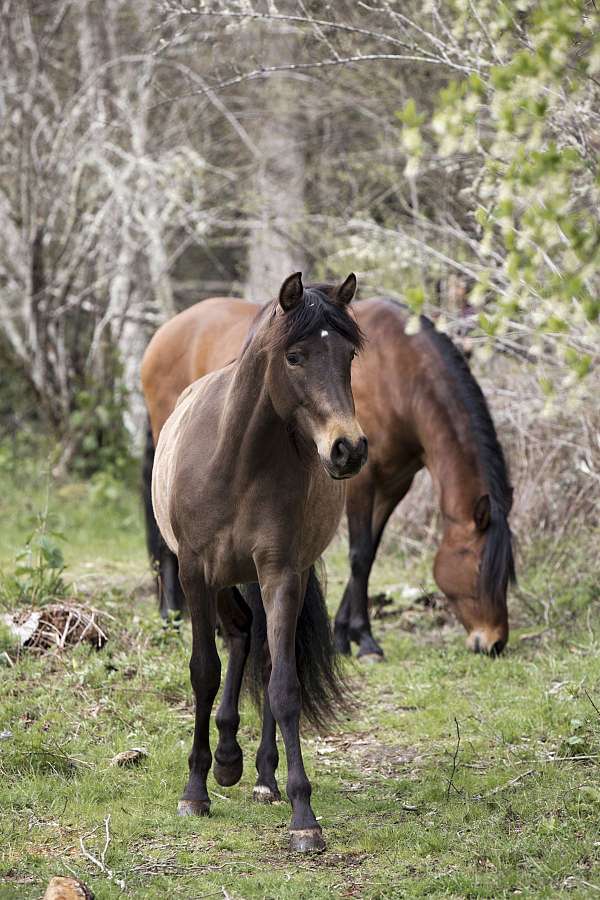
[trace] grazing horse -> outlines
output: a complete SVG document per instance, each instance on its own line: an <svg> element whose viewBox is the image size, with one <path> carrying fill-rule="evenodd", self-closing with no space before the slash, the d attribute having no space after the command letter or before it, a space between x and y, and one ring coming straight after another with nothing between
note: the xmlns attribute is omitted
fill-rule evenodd
<svg viewBox="0 0 600 900"><path fill-rule="evenodd" d="M351 386L351 361L362 343L361 331L347 309L357 285L353 274L338 288L303 289L300 272L284 281L277 302L261 312L236 362L197 380L185 391L162 428L156 449L152 486L153 507L162 536L179 561L179 576L191 617L193 645L189 671L196 701L194 742L189 760L190 776L178 807L181 814L207 815L210 805L205 781L212 762L209 740L210 713L220 682L221 667L214 637L217 618L231 651L223 695L216 719L219 735L213 774L220 785L236 784L242 773L242 753L236 738L239 723L238 700L248 653L263 659L264 641L251 640L252 620L266 614L266 633L271 671L264 697L263 737L257 758L258 780L254 795L262 801L279 798L273 772L277 763L275 721L283 735L288 767L287 793L292 805L290 848L301 851L321 849L325 843L310 804L311 787L303 766L299 734L301 708L317 720L333 713L341 695L335 671L335 653L323 600L313 566L336 532L345 502L345 480L357 473L367 459L367 440L355 417ZM248 603L235 585L258 582L262 596Z"/></svg>
<svg viewBox="0 0 600 900"><path fill-rule="evenodd" d="M346 504L349 528L351 573L335 623L335 644L342 653L350 653L351 640L359 645L359 656L383 653L371 633L368 610L368 582L375 555L389 516L411 487L414 476L424 466L430 471L442 511L443 535L434 565L434 577L468 634L467 646L475 652L500 653L508 638L507 588L514 577L512 541L508 518L513 498L506 463L486 401L464 358L447 336L438 332L427 318L421 317L421 330L412 336L405 333L406 311L399 303L388 299L361 300L355 307L355 316L366 339L365 348L353 367L352 384L358 419L369 440L369 463L348 485ZM145 460L147 529L150 557L158 562L162 613L184 608L177 577L177 561L159 539L147 494L155 442L181 391L196 378L226 364L237 356L260 306L231 298L213 298L193 305L163 325L150 342L143 361L142 378L150 422Z"/></svg>

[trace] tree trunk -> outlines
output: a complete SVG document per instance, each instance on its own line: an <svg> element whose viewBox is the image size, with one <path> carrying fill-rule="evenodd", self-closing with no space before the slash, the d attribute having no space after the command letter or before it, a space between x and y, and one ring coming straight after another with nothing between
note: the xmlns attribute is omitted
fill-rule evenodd
<svg viewBox="0 0 600 900"><path fill-rule="evenodd" d="M260 151L248 203L252 225L249 232L246 296L251 300L264 303L274 297L282 281L290 274L305 269L306 259L303 244L303 228L305 212L305 163L303 142L306 138L303 117L299 108L299 83L285 74L275 73L260 84L257 94L256 123L253 139ZM263 24L263 64L272 66L293 61L300 37L297 31L279 23Z"/></svg>

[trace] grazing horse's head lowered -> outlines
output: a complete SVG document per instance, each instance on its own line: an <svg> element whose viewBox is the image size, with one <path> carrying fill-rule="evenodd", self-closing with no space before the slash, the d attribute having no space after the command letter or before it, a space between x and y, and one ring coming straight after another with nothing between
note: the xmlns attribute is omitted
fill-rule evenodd
<svg viewBox="0 0 600 900"><path fill-rule="evenodd" d="M509 637L507 594L509 585L515 578L511 536L506 513L498 505L496 499L483 493L474 504L472 524L450 523L445 527L443 539L435 559L434 572L435 580L450 602L450 606L467 632L467 646L471 651L497 656L502 652Z"/></svg>
<svg viewBox="0 0 600 900"><path fill-rule="evenodd" d="M450 601L450 606L468 633L467 645L473 652L498 656L507 644L509 630L507 596L509 585L515 581L515 566L509 516L513 499L513 491L505 458L485 399L464 358L447 337L430 328L429 334L446 365L447 381L451 394L459 401L467 435L461 455L452 466L446 464L441 492L442 510L444 514L444 532L434 565L435 580ZM440 427L439 436L439 454L441 458L448 443Z"/></svg>
<svg viewBox="0 0 600 900"><path fill-rule="evenodd" d="M351 387L351 364L356 352L362 348L363 338L356 321L346 312L356 290L356 278L352 273L337 289L326 286L304 288L300 272L287 278L281 288L278 299L271 313L262 348L270 354L266 383L275 413L288 424L300 445L313 442L325 469L333 479L344 479L355 475L367 460L367 439L356 419Z"/></svg>

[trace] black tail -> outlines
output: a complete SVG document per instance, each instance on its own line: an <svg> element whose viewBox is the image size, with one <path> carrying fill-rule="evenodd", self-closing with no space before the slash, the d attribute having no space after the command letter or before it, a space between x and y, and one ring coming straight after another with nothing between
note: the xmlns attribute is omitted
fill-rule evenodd
<svg viewBox="0 0 600 900"><path fill-rule="evenodd" d="M151 494L153 465L154 461L155 449L152 431L149 418L147 418L147 429L143 460L142 479L142 492L145 516L147 550L150 557L153 568L157 568L160 558L162 539L154 513Z"/></svg>
<svg viewBox="0 0 600 900"><path fill-rule="evenodd" d="M296 633L296 663L302 698L302 711L306 719L318 730L325 731L350 708L350 691L342 675L340 657L335 651L329 619L321 585L313 566L310 570L304 602L298 621ZM266 619L260 589L257 583L244 586L243 594L252 611L252 629L250 653L246 673L249 690L259 709L262 702L266 638Z"/></svg>
<svg viewBox="0 0 600 900"><path fill-rule="evenodd" d="M185 597L178 578L178 565L177 558L168 547L161 535L154 513L151 490L152 484L152 474L155 450L152 431L148 420L142 472L142 488L145 516L147 547L152 569L156 577L157 594L161 616L167 620L171 614L179 615L186 610Z"/></svg>

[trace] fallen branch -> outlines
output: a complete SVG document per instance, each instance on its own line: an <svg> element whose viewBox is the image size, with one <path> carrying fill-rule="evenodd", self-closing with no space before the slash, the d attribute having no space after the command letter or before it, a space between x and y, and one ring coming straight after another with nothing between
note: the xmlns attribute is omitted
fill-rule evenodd
<svg viewBox="0 0 600 900"><path fill-rule="evenodd" d="M580 754L580 755L557 757L551 757L544 759L544 762L552 763L557 762L571 762L578 761L591 760L600 758L600 754Z"/></svg>
<svg viewBox="0 0 600 900"><path fill-rule="evenodd" d="M500 785L483 795L483 799L497 794L514 785L525 778L536 773L536 769L532 769L520 774L504 784Z"/></svg>

